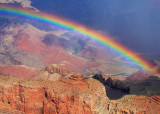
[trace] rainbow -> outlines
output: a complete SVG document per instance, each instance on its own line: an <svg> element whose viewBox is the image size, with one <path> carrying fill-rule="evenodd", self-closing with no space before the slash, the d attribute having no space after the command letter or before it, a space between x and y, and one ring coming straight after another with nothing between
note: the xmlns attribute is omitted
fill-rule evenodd
<svg viewBox="0 0 160 114"><path fill-rule="evenodd" d="M118 53L126 57L133 62L138 65L142 68L153 72L153 68L154 68L150 63L141 57L136 54L136 53L129 49L117 42L113 40L112 39L111 37L98 33L95 31L81 25L70 21L59 17L42 12L35 12L31 10L27 9L19 8L15 7L11 7L3 5L0 5L0 14L4 14L11 15L24 18L30 19L38 21L49 24L56 26L57 26L66 30L72 31L82 35L86 36L95 41L107 47L112 49Z"/></svg>

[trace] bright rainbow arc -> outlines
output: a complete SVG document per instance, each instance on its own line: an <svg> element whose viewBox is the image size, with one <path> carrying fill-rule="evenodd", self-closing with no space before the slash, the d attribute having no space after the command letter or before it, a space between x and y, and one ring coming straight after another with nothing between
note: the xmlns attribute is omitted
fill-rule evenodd
<svg viewBox="0 0 160 114"><path fill-rule="evenodd" d="M98 42L103 45L116 51L116 52L121 54L128 58L133 62L134 62L144 69L148 70L155 73L153 70L154 67L147 61L141 57L139 56L131 50L127 48L119 43L113 40L108 36L106 36L102 34L98 33L95 31L85 27L81 25L70 21L65 19L60 18L56 16L51 15L46 13L39 12L35 12L30 10L14 7L4 6L5 5L0 5L0 13L3 14L7 14L21 17L26 18L27 18L40 21L48 24L55 25L64 29L71 31L73 31L82 35L86 36L95 41Z"/></svg>

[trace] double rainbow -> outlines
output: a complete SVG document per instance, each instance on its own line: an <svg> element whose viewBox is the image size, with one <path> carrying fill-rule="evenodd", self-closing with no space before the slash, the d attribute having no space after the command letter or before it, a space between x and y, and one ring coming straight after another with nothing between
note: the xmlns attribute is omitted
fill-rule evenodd
<svg viewBox="0 0 160 114"><path fill-rule="evenodd" d="M2 5L0 5L0 14L4 14L16 16L20 17L34 20L49 24L60 27L67 30L75 32L88 37L93 40L107 47L112 49L118 53L126 57L130 60L138 65L142 68L151 71L153 71L153 66L147 61L141 57L139 56L131 50L127 48L119 43L113 40L108 36L98 33L95 31L81 25L70 21L56 16L45 13L40 12L36 12L29 10L15 7L11 7Z"/></svg>

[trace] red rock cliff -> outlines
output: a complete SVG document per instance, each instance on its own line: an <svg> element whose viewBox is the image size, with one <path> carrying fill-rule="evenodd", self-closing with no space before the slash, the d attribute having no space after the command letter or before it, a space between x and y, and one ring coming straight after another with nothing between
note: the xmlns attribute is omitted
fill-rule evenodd
<svg viewBox="0 0 160 114"><path fill-rule="evenodd" d="M67 79L54 82L47 81L47 82L43 81L39 82L40 81L35 81L19 79L11 77L1 76L0 79L0 109L7 110L5 111L11 110L15 110L27 113L28 114L40 113L44 113L49 114L47 113L63 114L61 113L68 114L91 114L95 112L104 112L104 114L107 110L107 103L108 99L105 94L105 89L103 85L97 81L93 79L86 80L80 75L76 76L74 75Z"/></svg>
<svg viewBox="0 0 160 114"><path fill-rule="evenodd" d="M28 67L17 67L16 70L17 72L17 68L20 68L20 74L25 71L25 76L28 76L26 71L31 74L39 73L36 77L42 81L22 79L10 76L6 76L0 75L0 113L14 113L18 114L22 113L31 114L51 114L49 113L58 114L117 114L115 113L125 114L123 113L131 114L135 113L140 114L144 113L153 114L160 113L160 96L154 96L150 97L131 95L127 95L117 100L110 100L106 95L105 87L98 81L94 79L90 78L86 78L80 74L71 72L65 68L61 68L56 65L51 65L43 69L39 70ZM15 68L12 66L8 67L1 67L4 68L10 69L14 72ZM18 77L18 76L22 77L19 74L10 72L10 74L13 74ZM31 70L35 72L29 72L31 68Z"/></svg>
<svg viewBox="0 0 160 114"><path fill-rule="evenodd" d="M43 113L47 114L51 113L56 114L96 114L116 114L114 113L123 114L125 113L130 114L136 113L137 114L141 114L145 113L152 114L160 113L160 97L158 96L149 97L132 95L127 95L117 100L109 100L106 95L104 86L96 80L91 78L89 79L84 79L84 77L79 74L73 74L71 77L54 82L50 81L36 81L20 79L12 77L6 76L0 76L0 112L5 113L14 113L21 114L19 113L33 114L37 113L39 114L43 114Z"/></svg>

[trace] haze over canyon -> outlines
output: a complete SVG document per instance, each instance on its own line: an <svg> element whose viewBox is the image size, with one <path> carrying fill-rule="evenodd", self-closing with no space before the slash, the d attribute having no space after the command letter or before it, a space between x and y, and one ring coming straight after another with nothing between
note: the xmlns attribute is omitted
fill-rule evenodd
<svg viewBox="0 0 160 114"><path fill-rule="evenodd" d="M126 0L122 1L118 0L99 0L83 0L79 1L71 0L14 0L0 0L0 113L5 114L160 114L160 79L158 74L160 73L160 52L159 39L160 35L159 31L160 23L160 11L159 7L160 3L158 0L133 0L135 1ZM13 7L28 10L37 14L43 12L58 16L63 19L67 19L71 21L90 28L94 30L99 34L103 34L109 37L113 40L122 44L127 48L132 50L151 64L157 72L157 74L141 67L142 66L131 60L124 54L117 53L112 47L106 46L87 36L81 35L65 29L49 24L35 20L30 18L29 13L27 18L17 16L13 13L1 13L1 6Z"/></svg>

